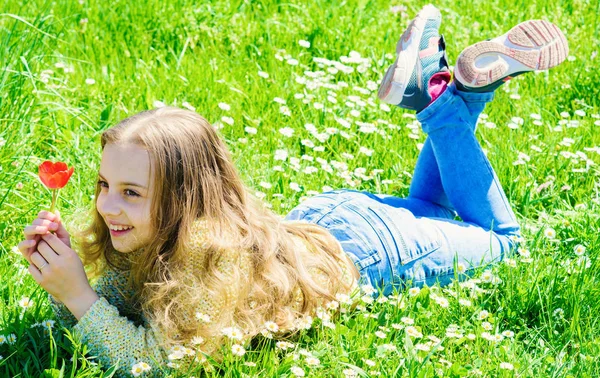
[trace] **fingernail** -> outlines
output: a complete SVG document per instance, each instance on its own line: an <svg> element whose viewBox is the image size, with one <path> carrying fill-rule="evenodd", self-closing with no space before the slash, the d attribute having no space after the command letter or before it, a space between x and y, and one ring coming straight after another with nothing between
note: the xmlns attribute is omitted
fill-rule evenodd
<svg viewBox="0 0 600 378"><path fill-rule="evenodd" d="M53 222L51 222L49 226L52 227L56 227L59 225L57 223Z"/></svg>

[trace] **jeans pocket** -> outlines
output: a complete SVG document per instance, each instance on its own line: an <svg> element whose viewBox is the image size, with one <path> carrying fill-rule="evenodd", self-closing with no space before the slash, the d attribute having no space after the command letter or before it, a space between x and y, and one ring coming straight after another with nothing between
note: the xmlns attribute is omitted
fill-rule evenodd
<svg viewBox="0 0 600 378"><path fill-rule="evenodd" d="M432 220L424 217L416 217L409 211L394 208L385 206L369 206L369 210L373 216L379 217L380 219L389 230L398 250L400 265L406 265L435 251L441 247L441 236L439 230Z"/></svg>
<svg viewBox="0 0 600 378"><path fill-rule="evenodd" d="M325 216L318 224L326 228L340 243L344 251L350 258L359 271L368 267L381 261L381 257L377 249L372 247L373 243L369 243L364 235L357 231L354 226L337 218Z"/></svg>

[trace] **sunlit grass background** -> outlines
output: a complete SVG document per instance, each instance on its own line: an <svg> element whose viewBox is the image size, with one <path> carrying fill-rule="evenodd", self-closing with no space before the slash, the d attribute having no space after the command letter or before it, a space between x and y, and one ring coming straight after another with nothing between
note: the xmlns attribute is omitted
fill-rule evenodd
<svg viewBox="0 0 600 378"><path fill-rule="evenodd" d="M44 160L61 160L75 166L75 174L61 194L59 205L67 225L79 222L75 214L91 206L99 157L99 133L130 114L165 104L194 109L220 129L249 188L282 216L304 198L329 188L350 188L406 196L418 150L425 138L411 112L387 107L376 98L377 84L392 60L396 41L406 25L425 2L349 1L272 2L264 1L15 1L0 7L0 377L78 376L101 377L103 372L81 345L72 342L56 322L50 336L43 321L54 319L44 292L27 272L27 265L16 249L24 227L49 203L51 195L37 180L37 165ZM467 45L503 33L515 24L530 18L546 19L562 27L570 43L570 59L550 72L520 76L501 88L481 118L477 133L523 226L525 240L518 256L475 276L477 280L444 288L431 287L413 296L406 292L341 316L333 330L322 326L322 319L315 319L312 329L291 341L295 346L284 351L268 339L260 339L239 358L229 353L223 365L208 375L261 376L377 376L596 377L600 375L600 296L598 167L600 150L599 4L595 1L439 1L450 64ZM201 375L166 367L175 376Z"/></svg>

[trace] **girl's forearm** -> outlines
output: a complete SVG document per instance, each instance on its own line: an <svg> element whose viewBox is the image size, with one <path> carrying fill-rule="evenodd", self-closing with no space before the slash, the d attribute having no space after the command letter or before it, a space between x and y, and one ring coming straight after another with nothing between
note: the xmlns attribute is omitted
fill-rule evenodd
<svg viewBox="0 0 600 378"><path fill-rule="evenodd" d="M87 291L80 295L71 299L61 300L64 304L75 317L80 320L89 309L99 298L96 292L90 287Z"/></svg>

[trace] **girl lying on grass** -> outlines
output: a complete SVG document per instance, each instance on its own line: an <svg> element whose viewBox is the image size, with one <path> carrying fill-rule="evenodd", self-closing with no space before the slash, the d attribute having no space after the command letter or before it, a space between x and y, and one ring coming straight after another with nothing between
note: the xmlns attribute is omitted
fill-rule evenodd
<svg viewBox="0 0 600 378"><path fill-rule="evenodd" d="M218 360L226 337L241 345L266 329L281 336L302 328L302 320L320 307L336 308L335 303L350 302L359 285L369 285L385 296L408 285L448 284L455 273L467 273L477 266L501 260L514 249L520 229L498 179L475 136L476 120L497 87L513 76L530 71L548 69L564 61L569 48L559 28L546 21L525 21L499 37L470 46L460 54L451 83L443 37L438 33L442 15L433 5L424 7L397 42L397 59L384 76L378 95L383 101L417 111L417 118L428 137L420 153L407 198L342 189L323 193L301 203L282 220L252 196L239 177L224 143L205 119L192 111L168 107L141 112L105 131L101 138L102 155L91 225L78 237L81 260L71 247L70 237L58 214L42 211L24 231L26 239L19 244L34 279L49 293L53 309L64 326L72 328L106 367L120 361L118 375L127 375L135 365L149 368L152 376L163 363L189 354L202 362L206 355ZM92 288L82 266L92 265L99 278Z"/></svg>

